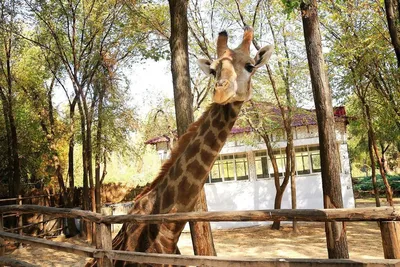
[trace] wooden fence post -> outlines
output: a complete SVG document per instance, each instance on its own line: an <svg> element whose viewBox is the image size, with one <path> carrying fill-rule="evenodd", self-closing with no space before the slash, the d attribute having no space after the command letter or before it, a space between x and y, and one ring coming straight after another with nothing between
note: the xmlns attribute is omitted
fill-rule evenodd
<svg viewBox="0 0 400 267"><path fill-rule="evenodd" d="M18 219L19 235L21 235L22 237L23 233L23 227L22 229L23 223L23 217L21 213L19 211L18 215ZM18 205L22 205L22 196L20 195L18 195L17 205L18 203ZM22 248L22 243L19 243L19 248Z"/></svg>
<svg viewBox="0 0 400 267"><path fill-rule="evenodd" d="M96 224L97 231L96 232L96 247L97 249L108 250L112 250L112 241L111 224L99 223L101 224ZM104 257L98 259L99 266L102 267L112 267L113 265L112 260L107 258L106 256L102 256Z"/></svg>
<svg viewBox="0 0 400 267"><path fill-rule="evenodd" d="M42 222L41 227L40 231L41 230L44 235L45 229L45 224L44 222L45 218L43 213L41 213L40 215L40 219ZM41 202L39 197L39 203L42 202L41 205L44 206L45 206L46 201L46 197L44 194L43 199Z"/></svg>
<svg viewBox="0 0 400 267"><path fill-rule="evenodd" d="M400 225L395 221L382 221L381 223L380 221L380 226L384 255L385 259L400 259Z"/></svg>
<svg viewBox="0 0 400 267"><path fill-rule="evenodd" d="M4 255L5 255L5 241L1 236L0 238L0 257ZM3 232L4 231L3 226L3 215L4 214L0 213L0 232Z"/></svg>

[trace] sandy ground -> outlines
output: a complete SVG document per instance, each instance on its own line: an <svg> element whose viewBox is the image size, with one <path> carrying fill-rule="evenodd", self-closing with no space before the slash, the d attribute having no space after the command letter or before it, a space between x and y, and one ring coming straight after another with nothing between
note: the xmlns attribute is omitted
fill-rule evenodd
<svg viewBox="0 0 400 267"><path fill-rule="evenodd" d="M271 230L268 226L264 226L234 229L213 231L214 241L218 256L235 257L268 258L327 258L324 225L323 223L304 223L299 225L300 233L294 234L290 225L284 225L280 231ZM355 222L346 224L350 259L383 259L382 243L379 228L376 222ZM28 245L21 249L16 249L7 256L14 258L33 264L40 266L83 266L88 259L69 253L65 253L50 249L45 249ZM182 254L189 255L193 255L190 233L183 232L178 245ZM85 245L85 242L76 238L65 240L74 244ZM65 241L61 237L53 240L56 241ZM363 203L362 206L369 206L369 203Z"/></svg>

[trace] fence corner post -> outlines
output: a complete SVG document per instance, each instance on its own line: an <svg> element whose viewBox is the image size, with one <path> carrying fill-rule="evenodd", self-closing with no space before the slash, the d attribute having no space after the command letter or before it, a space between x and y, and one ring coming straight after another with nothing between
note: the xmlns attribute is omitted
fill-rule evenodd
<svg viewBox="0 0 400 267"><path fill-rule="evenodd" d="M96 224L96 247L97 249L106 250L112 250L112 241L111 224L103 223L99 223L101 224ZM112 260L103 254L103 257L98 259L99 266L106 267L112 267L113 265Z"/></svg>
<svg viewBox="0 0 400 267"><path fill-rule="evenodd" d="M380 226L384 256L385 259L400 259L400 224L395 221L381 221Z"/></svg>

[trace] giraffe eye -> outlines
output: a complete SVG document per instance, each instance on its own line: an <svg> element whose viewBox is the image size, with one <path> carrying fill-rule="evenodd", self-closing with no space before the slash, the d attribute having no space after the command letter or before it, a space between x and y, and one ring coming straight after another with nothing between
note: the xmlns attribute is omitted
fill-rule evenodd
<svg viewBox="0 0 400 267"><path fill-rule="evenodd" d="M249 63L248 62L245 66L246 71L248 71L250 73L253 71L255 66L253 64Z"/></svg>

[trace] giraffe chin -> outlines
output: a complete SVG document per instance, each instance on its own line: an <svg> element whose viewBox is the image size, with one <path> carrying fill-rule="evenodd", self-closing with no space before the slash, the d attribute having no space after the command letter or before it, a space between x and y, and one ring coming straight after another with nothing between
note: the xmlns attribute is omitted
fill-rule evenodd
<svg viewBox="0 0 400 267"><path fill-rule="evenodd" d="M228 95L225 90L220 90L216 89L214 94L213 97L213 102L222 105L224 105L230 102L236 95L237 94L234 92L229 93Z"/></svg>
<svg viewBox="0 0 400 267"><path fill-rule="evenodd" d="M213 99L213 102L220 105L225 105L234 101L231 100L233 99L235 95L232 95L232 96L228 98L223 101L215 101L217 100Z"/></svg>

